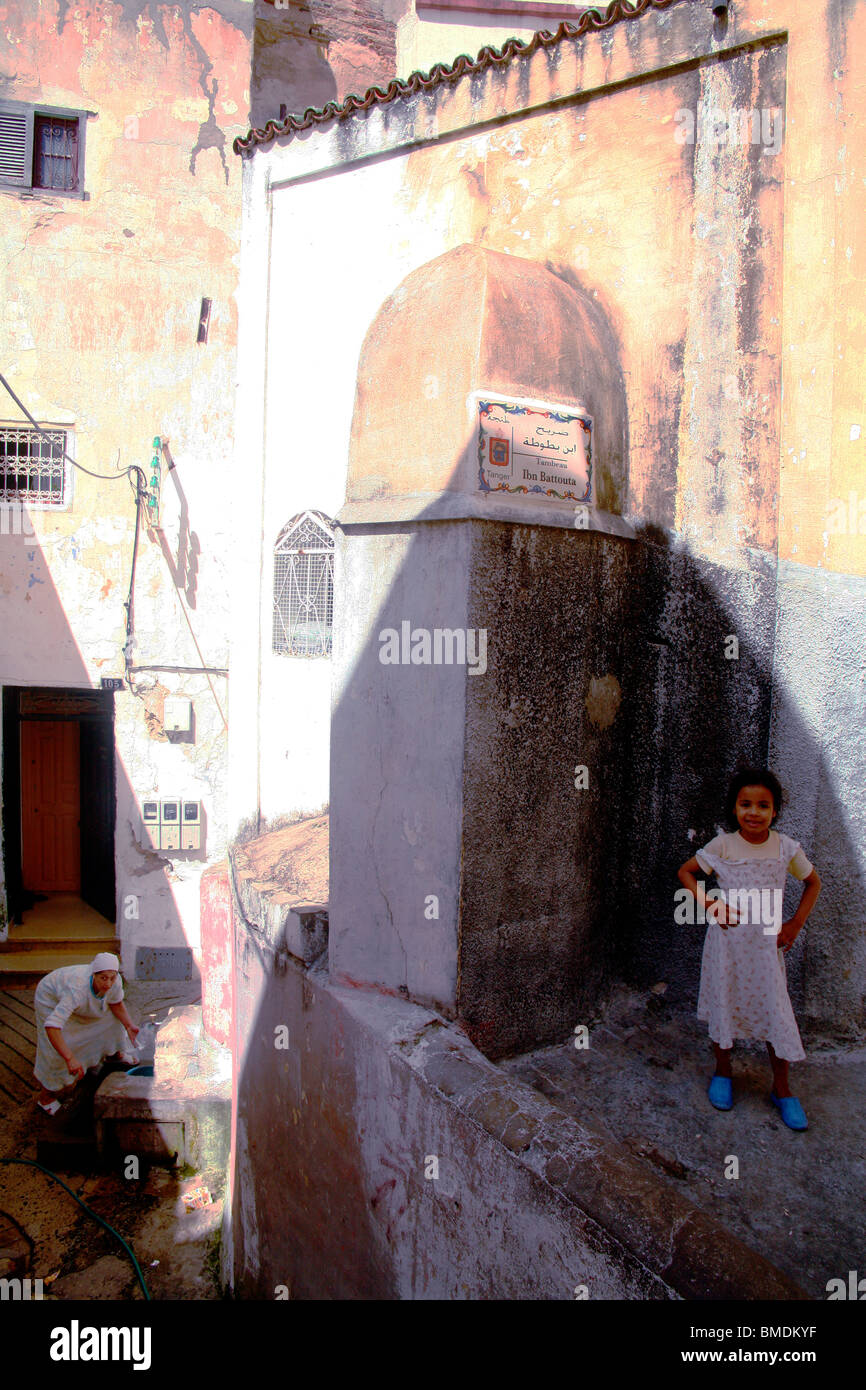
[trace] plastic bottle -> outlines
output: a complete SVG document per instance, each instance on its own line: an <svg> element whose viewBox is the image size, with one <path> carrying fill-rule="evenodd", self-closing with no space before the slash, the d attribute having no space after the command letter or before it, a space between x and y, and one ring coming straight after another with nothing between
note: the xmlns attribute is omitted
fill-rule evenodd
<svg viewBox="0 0 866 1390"><path fill-rule="evenodd" d="M155 1055L156 1031L153 1022L147 1022L139 1029L135 1049L140 1063L152 1063Z"/></svg>

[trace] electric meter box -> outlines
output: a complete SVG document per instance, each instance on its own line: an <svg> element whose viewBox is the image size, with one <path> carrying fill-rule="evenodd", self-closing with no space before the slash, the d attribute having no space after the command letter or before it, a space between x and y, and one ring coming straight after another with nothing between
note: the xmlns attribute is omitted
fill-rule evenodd
<svg viewBox="0 0 866 1390"><path fill-rule="evenodd" d="M201 833L202 813L200 801L180 798L165 798L161 800L149 799L141 802L141 842L145 847L166 851L193 851L201 849Z"/></svg>
<svg viewBox="0 0 866 1390"><path fill-rule="evenodd" d="M175 850L180 849L180 801L176 799L163 799L160 804L160 848L164 850Z"/></svg>
<svg viewBox="0 0 866 1390"><path fill-rule="evenodd" d="M164 702L163 727L166 732L190 732L192 725L192 703L190 699L178 697L167 697Z"/></svg>
<svg viewBox="0 0 866 1390"><path fill-rule="evenodd" d="M201 848L201 805L199 801L183 800L182 805L181 838L181 849L186 850L197 850Z"/></svg>
<svg viewBox="0 0 866 1390"><path fill-rule="evenodd" d="M160 849L160 809L159 802L155 800L147 800L142 803L142 833L141 837L142 843L147 848Z"/></svg>

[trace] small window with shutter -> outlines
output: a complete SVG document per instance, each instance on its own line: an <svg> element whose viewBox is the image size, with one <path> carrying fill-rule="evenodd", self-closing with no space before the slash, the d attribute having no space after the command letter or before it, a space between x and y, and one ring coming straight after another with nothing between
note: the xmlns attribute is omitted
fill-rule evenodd
<svg viewBox="0 0 866 1390"><path fill-rule="evenodd" d="M82 198L89 196L84 191L84 140L87 116L95 113L0 101L0 191L42 191Z"/></svg>

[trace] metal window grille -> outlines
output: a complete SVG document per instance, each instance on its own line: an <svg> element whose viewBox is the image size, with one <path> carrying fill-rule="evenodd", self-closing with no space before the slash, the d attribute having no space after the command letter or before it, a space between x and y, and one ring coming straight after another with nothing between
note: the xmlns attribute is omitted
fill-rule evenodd
<svg viewBox="0 0 866 1390"><path fill-rule="evenodd" d="M309 510L291 520L281 532L276 542L274 562L273 651L295 657L327 657L331 654L333 615L334 534L330 520L320 512Z"/></svg>
<svg viewBox="0 0 866 1390"><path fill-rule="evenodd" d="M61 507L67 502L67 472L63 455L66 448L66 431L50 430L43 434L28 428L0 428L0 502L17 501L36 503L48 507Z"/></svg>
<svg viewBox="0 0 866 1390"><path fill-rule="evenodd" d="M78 186L78 120L36 114L34 126L34 158L33 187L73 192Z"/></svg>
<svg viewBox="0 0 866 1390"><path fill-rule="evenodd" d="M96 113L66 108L42 107L7 100L0 93L0 192L38 190L63 196L86 198L84 190L85 154L87 118Z"/></svg>

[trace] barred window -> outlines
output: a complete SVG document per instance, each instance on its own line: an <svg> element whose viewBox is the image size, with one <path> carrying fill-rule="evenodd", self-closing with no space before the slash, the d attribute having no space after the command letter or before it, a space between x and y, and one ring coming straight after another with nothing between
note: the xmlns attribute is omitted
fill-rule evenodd
<svg viewBox="0 0 866 1390"><path fill-rule="evenodd" d="M34 187L56 190L75 191L78 186L78 120L36 114L34 129L34 160L33 181Z"/></svg>
<svg viewBox="0 0 866 1390"><path fill-rule="evenodd" d="M18 501L48 507L62 507L68 502L68 472L63 455L67 447L67 432L62 430L47 430L43 433L30 428L0 427L0 502Z"/></svg>
<svg viewBox="0 0 866 1390"><path fill-rule="evenodd" d="M308 510L293 518L281 531L275 546L274 567L273 651L295 657L329 657L332 651L334 531L332 521L321 512Z"/></svg>
<svg viewBox="0 0 866 1390"><path fill-rule="evenodd" d="M29 192L41 190L87 199L84 189L84 151L87 116L92 113L0 100L0 189Z"/></svg>

